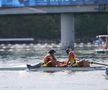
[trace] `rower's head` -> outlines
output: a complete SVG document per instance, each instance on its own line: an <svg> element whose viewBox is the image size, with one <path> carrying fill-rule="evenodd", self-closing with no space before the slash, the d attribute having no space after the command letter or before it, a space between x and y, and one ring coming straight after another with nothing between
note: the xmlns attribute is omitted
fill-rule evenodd
<svg viewBox="0 0 108 90"><path fill-rule="evenodd" d="M48 53L52 54L56 53L56 51L52 49L52 51L51 49Z"/></svg>
<svg viewBox="0 0 108 90"><path fill-rule="evenodd" d="M67 54L69 54L69 52L73 52L71 48L67 48L66 51Z"/></svg>

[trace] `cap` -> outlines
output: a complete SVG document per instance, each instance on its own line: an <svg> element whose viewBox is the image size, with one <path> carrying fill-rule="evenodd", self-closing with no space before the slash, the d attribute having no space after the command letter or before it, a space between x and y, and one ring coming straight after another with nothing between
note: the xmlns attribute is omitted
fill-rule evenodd
<svg viewBox="0 0 108 90"><path fill-rule="evenodd" d="M68 55L71 50L73 52L71 48L67 48L66 51L66 52Z"/></svg>
<svg viewBox="0 0 108 90"><path fill-rule="evenodd" d="M66 49L66 53L68 54L69 53L69 49Z"/></svg>
<svg viewBox="0 0 108 90"><path fill-rule="evenodd" d="M51 51L47 52L51 54L52 53L56 53L56 51L54 50L49 50Z"/></svg>

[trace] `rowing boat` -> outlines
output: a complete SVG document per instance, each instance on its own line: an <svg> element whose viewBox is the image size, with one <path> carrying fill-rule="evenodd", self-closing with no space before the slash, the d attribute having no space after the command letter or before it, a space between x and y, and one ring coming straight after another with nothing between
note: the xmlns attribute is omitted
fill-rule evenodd
<svg viewBox="0 0 108 90"><path fill-rule="evenodd" d="M105 70L105 67L98 67L100 66L93 67L95 66L89 67L39 67L28 65L27 66L28 70L33 71L65 71L63 70L72 71L87 71L100 70Z"/></svg>
<svg viewBox="0 0 108 90"><path fill-rule="evenodd" d="M70 71L68 70L73 71L87 71L100 70L105 70L105 67L101 67L97 66L99 67L37 67L33 68L29 67L30 68L26 67L10 67L2 68L4 67L0 68L0 71L20 71L24 70L35 71L64 71L65 70Z"/></svg>
<svg viewBox="0 0 108 90"><path fill-rule="evenodd" d="M40 68L30 69L28 70L33 71L61 71L65 70L69 71L67 70L74 71L87 71L100 70L105 70L105 68L99 67L68 67L70 68L62 67L38 67Z"/></svg>
<svg viewBox="0 0 108 90"><path fill-rule="evenodd" d="M87 71L100 70L106 70L106 68L101 66L97 66L83 67L71 67L73 66L65 67L46 67L42 66L42 63L38 63L38 64L31 66L33 65L26 64L28 65L25 65L21 66L23 65L18 66L8 67L0 67L0 71L19 71L23 70L36 71L63 71L65 70L70 71L68 70L73 71ZM94 62L92 63L100 65L108 66L107 64L100 63Z"/></svg>

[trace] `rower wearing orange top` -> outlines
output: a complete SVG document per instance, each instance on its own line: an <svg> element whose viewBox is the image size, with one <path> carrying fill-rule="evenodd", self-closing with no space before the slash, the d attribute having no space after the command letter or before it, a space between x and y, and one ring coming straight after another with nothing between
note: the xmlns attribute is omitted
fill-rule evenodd
<svg viewBox="0 0 108 90"><path fill-rule="evenodd" d="M57 65L57 61L54 55L56 53L55 50L50 50L46 56L44 58L44 66L49 67L56 67Z"/></svg>
<svg viewBox="0 0 108 90"><path fill-rule="evenodd" d="M50 50L46 56L44 58L44 62L43 66L50 67L63 67L67 66L65 62L66 61L62 62L58 61L57 60L54 55L56 53L55 50Z"/></svg>

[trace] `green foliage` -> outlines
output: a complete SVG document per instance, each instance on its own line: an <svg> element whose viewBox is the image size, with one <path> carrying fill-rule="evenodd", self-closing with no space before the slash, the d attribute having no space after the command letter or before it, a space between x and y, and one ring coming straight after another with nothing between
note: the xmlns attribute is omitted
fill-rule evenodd
<svg viewBox="0 0 108 90"><path fill-rule="evenodd" d="M59 14L55 15L57 14L39 15L32 14L30 15L4 15L0 16L0 38L21 38L32 37L36 39L37 40L60 40L60 16ZM90 13L88 14L76 14L75 19L75 36L76 42L85 42L92 41L94 40L96 35L101 34L107 34L108 17L107 13L96 13L90 14Z"/></svg>
<svg viewBox="0 0 108 90"><path fill-rule="evenodd" d="M101 13L94 13L92 14L81 14L76 16L75 28L76 30L76 35L75 35L77 40L80 41L84 41L82 42L87 41L85 42L89 41L93 41L94 40L96 35L103 34L107 34L107 30L108 20L108 16L106 12L106 14L104 13L99 14ZM78 39L81 38L80 40Z"/></svg>
<svg viewBox="0 0 108 90"><path fill-rule="evenodd" d="M59 23L60 25L59 15L10 15L6 16L6 15L4 16L0 16L0 38L10 38L8 37L12 38L19 37L17 38L22 37L22 38L25 37L34 37L36 39L58 39L60 36L60 28Z"/></svg>

